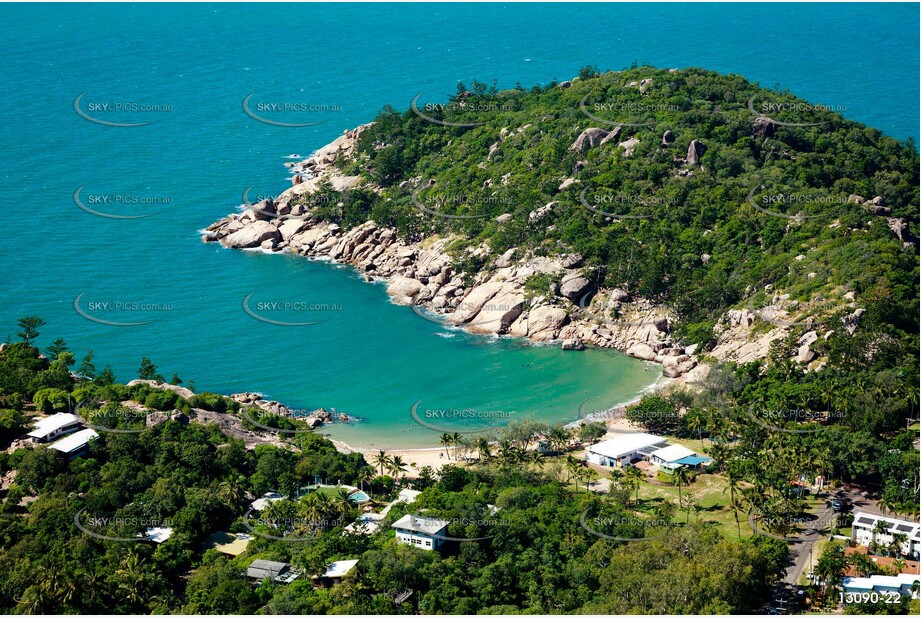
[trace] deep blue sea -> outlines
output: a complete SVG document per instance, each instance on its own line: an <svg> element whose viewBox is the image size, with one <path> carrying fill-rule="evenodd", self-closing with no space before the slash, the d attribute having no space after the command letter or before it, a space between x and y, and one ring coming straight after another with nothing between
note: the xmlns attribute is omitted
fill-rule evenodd
<svg viewBox="0 0 921 618"><path fill-rule="evenodd" d="M251 196L276 194L288 186L285 155L308 155L347 129L372 119L385 104L404 110L420 92L429 100L445 100L459 81L497 82L500 88L570 79L586 64L617 70L635 63L669 67L698 67L740 74L765 86L784 88L812 102L844 107L844 114L901 140L919 135L919 7L911 4L666 4L481 4L284 4L206 5L3 5L0 74L3 86L0 185L3 194L0 332L15 334L17 317L35 313L47 319L39 344L62 335L79 358L92 347L98 368L110 363L120 381L134 378L142 355L150 356L168 378L175 372L201 389L227 393L251 389L299 408L333 407L363 419L361 423L332 430L335 436L364 446L434 445L438 435L410 421L410 406L502 411L557 420L576 418L580 403L592 397L592 407L628 400L655 380L660 371L613 352L572 353L452 332L388 301L381 286L365 284L353 271L303 259L224 250L200 243L198 230L238 207L247 186ZM313 326L283 327L252 319L241 306L249 294L252 303L320 303L340 306ZM260 123L243 113L242 100L252 93L251 103L279 122L317 121L315 126L286 127ZM261 305L264 315L282 321L302 321L307 313ZM152 124L134 127L103 126L80 117L73 106L77 96L79 109L107 122ZM153 216L118 220L94 216L75 205L79 202L100 212ZM137 326L108 326L82 317L77 310L110 322L148 322ZM303 106L278 113L272 104Z"/></svg>

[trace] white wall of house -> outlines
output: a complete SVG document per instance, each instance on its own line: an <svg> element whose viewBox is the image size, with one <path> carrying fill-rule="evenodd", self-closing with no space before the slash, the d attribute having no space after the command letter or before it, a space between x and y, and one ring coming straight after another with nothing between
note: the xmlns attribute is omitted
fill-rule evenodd
<svg viewBox="0 0 921 618"><path fill-rule="evenodd" d="M443 543L443 539L426 535L418 532L412 532L400 529L396 529L396 537L399 542L421 549L430 551L439 548Z"/></svg>

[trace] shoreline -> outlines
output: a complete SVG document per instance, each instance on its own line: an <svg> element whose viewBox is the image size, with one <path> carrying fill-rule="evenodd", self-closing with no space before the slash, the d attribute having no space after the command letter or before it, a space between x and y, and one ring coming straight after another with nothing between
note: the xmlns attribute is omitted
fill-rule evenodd
<svg viewBox="0 0 921 618"><path fill-rule="evenodd" d="M666 378L660 374L654 383L626 402L615 404L600 412L587 415L576 420L561 423L565 429L573 429L586 422L598 422L605 425L609 433L629 433L643 431L634 427L624 416L604 416L610 413L625 410L638 404L645 395L657 393L669 387L686 384L685 380L678 378ZM438 452L444 453L444 447L436 446L431 447L425 446L398 446L386 448L366 446L349 442L327 435L323 436L334 444L338 451L345 454L354 453L360 453L367 456L377 453L382 450L389 454L402 456L409 463L416 463L420 460L425 461L425 465L432 465L432 453L436 454L435 458L436 462L442 464L456 462L455 460L442 460L437 456Z"/></svg>

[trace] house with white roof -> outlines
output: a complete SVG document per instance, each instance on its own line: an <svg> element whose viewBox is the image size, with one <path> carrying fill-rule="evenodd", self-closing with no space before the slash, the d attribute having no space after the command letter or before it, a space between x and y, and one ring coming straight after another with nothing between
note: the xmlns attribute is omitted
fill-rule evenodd
<svg viewBox="0 0 921 618"><path fill-rule="evenodd" d="M327 569L323 574L312 577L315 587L324 586L331 586L340 583L345 576L358 564L358 559L348 560L336 561L328 564Z"/></svg>
<svg viewBox="0 0 921 618"><path fill-rule="evenodd" d="M408 514L393 523L391 527L395 529L398 542L429 551L440 548L446 540L444 534L449 523L445 520Z"/></svg>
<svg viewBox="0 0 921 618"><path fill-rule="evenodd" d="M915 574L900 574L895 576L873 575L869 577L844 577L843 582L844 591L851 593L863 593L867 592L886 593L894 592L904 596L909 596L914 599L919 599L918 586L921 586L921 575Z"/></svg>
<svg viewBox="0 0 921 618"><path fill-rule="evenodd" d="M629 464L636 459L642 459L650 456L650 454L667 446L667 439L647 433L636 432L619 436L610 440L606 440L587 447L585 453L585 458L588 462L607 467L616 467L618 463L622 466Z"/></svg>
<svg viewBox="0 0 921 618"><path fill-rule="evenodd" d="M673 444L654 451L649 455L649 459L652 463L660 465L674 463L686 457L695 455L695 452L679 444Z"/></svg>
<svg viewBox="0 0 921 618"><path fill-rule="evenodd" d="M891 545L895 540L895 534L905 535L900 547L903 554L913 559L918 559L921 548L921 524L858 511L854 516L852 527L852 539L859 545L868 546L874 541L879 545L886 546Z"/></svg>
<svg viewBox="0 0 921 618"><path fill-rule="evenodd" d="M80 418L73 414L67 413L57 413L50 416L37 420L32 430L26 434L33 442L50 442L58 438L78 430L82 427Z"/></svg>
<svg viewBox="0 0 921 618"><path fill-rule="evenodd" d="M138 536L143 536L145 540L150 541L156 544L161 544L170 538L173 533L173 529L168 527L148 527L143 534Z"/></svg>
<svg viewBox="0 0 921 618"><path fill-rule="evenodd" d="M98 437L97 432L92 429L83 429L65 437L50 445L49 447L59 452L72 459L83 454L88 448L90 440Z"/></svg>

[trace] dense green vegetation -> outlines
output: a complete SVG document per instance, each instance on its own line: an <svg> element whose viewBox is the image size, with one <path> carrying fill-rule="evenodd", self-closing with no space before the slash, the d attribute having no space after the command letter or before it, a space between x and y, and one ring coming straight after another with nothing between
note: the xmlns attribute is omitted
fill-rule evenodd
<svg viewBox="0 0 921 618"><path fill-rule="evenodd" d="M577 251L586 257L586 272L599 286L622 288L671 306L681 318L683 332L692 341L709 342L714 320L729 306L763 305L766 284L800 301L824 298L812 315L839 318L843 293L854 291L868 312L864 326L897 336L903 355L918 349L918 264L916 247L904 247L887 228L886 218L848 200L848 196L881 197L891 216L906 220L914 237L918 238L919 188L918 151L912 142L901 142L786 93L766 90L738 76L692 69L675 72L639 67L604 75L588 67L566 89L555 84L499 91L476 81L469 89L461 84L445 109L416 108L435 121L477 126L446 126L425 120L411 110L385 109L363 136L359 157L346 165L347 172L363 174L382 191L358 190L316 199L319 213L348 227L372 218L382 225L395 226L408 241L451 232L463 237L455 246L462 266L466 258L460 249L487 240L495 257L512 247L524 247L537 254ZM589 126L611 131L620 121L620 138L580 153L569 148ZM749 102L757 110L768 109L776 120L788 123L820 123L814 126L755 125ZM697 166L684 163L690 141L697 140L706 148ZM457 219L422 216L412 199L446 214L481 217ZM553 201L559 204L541 221L529 221L530 212ZM629 156L616 143L630 137L640 140ZM597 211L634 218L607 217L583 206L582 198ZM435 184L420 191L411 178ZM505 212L514 217L501 225L494 219ZM580 181L560 191L564 178ZM662 145L666 130L673 140ZM769 200L783 194L781 204Z"/></svg>
<svg viewBox="0 0 921 618"><path fill-rule="evenodd" d="M504 429L494 450L488 439L464 445L458 434L442 436L450 459L464 448L479 449L481 463L469 469L449 464L436 474L426 468L409 484L423 492L413 505L395 504L377 536L342 534L359 512L345 495L315 492L298 498L298 491L319 477L330 483L360 484L381 500L393 497L407 468L400 458L381 453L369 463L358 454L341 455L328 440L310 432L286 440L285 448L262 444L251 449L212 425L166 420L146 429L135 414L106 414L131 401L147 403L148 410L201 408L239 415L236 403L215 394L200 394L190 399L144 384L128 387L94 375L94 371L68 373L66 351L52 362L24 338L0 349L4 403L17 421L4 444L23 432L25 417L34 413L42 389L59 389L63 395L48 398L48 413L91 398L95 405L78 409L95 423L135 433L100 432L85 455L70 460L43 446L24 446L0 456L0 473L16 472L0 506L0 557L6 566L0 579L0 608L12 613L257 613L450 613L587 612L610 613L746 612L756 610L786 560L785 544L762 536L740 543L698 523L640 529L604 517L633 517L623 499L579 491L579 484L598 477L570 456L564 476L577 484L575 493L559 480L561 465L545 471L543 457L526 451L540 433L559 452L574 442L598 440L598 425L587 425L580 435L534 423ZM453 544L442 552L425 552L397 544L389 524L405 514L422 512L450 520L449 536L476 540ZM255 557L291 562L308 576L288 585L247 581L245 568ZM216 531L246 532L249 525L257 532L244 554L232 558L204 548L206 538ZM329 560L360 558L356 571L333 589L314 589L308 577L322 572ZM75 526L77 516L85 529L119 539L132 539L151 526L170 526L174 534L161 544L100 539ZM636 544L606 540L579 525L587 514L600 533L633 534L650 540ZM288 495L256 516L247 508L252 499L274 489ZM158 368L145 358L138 373L150 377ZM394 605L394 597L407 590L414 591L403 604ZM674 507L665 504L659 513L674 513Z"/></svg>
<svg viewBox="0 0 921 618"><path fill-rule="evenodd" d="M918 236L918 150L828 111L792 109L803 102L789 94L765 91L741 78L696 70L672 72L643 67L604 75L587 66L571 84L499 91L480 83L460 87L446 109L423 112L437 120L478 126L445 126L387 108L363 135L358 156L343 171L363 174L379 189L313 196L317 213L349 227L373 218L411 240L453 233L460 267L471 276L489 263L462 250L487 240L494 256L514 246L539 255L578 250L585 258L585 273L599 286L624 289L672 307L680 318L680 333L706 353L718 318L726 309L763 303L765 285L814 305L813 316L838 325L849 291L866 311L853 334L838 326L811 346L827 361L818 372L790 360L802 328L775 342L770 357L750 364L714 364L704 388L649 395L626 415L654 432L690 442L713 460L708 468L644 481L630 469L611 472L609 492L585 491L600 475L568 453L602 438L598 425L588 424L576 432L530 420L475 439L445 434L441 440L450 465L406 481L407 463L383 452L371 460L339 453L324 437L305 431L254 447L183 415L202 409L250 428L304 429L300 422L247 409L217 393L189 397L147 384L120 385L109 367L97 371L92 350L79 363L62 338L36 348L45 321L33 315L20 320L17 338L0 348L0 447L12 445L35 415L76 409L101 430L86 454L71 461L40 445L0 453L4 488L0 508L0 611L80 613L759 613L788 561L786 542L746 531L748 515L774 535L792 535L813 504L791 483L821 475L832 485L857 483L893 513L918 515L918 453L908 424L919 415L919 274L916 247L894 238L884 217L847 197L877 197ZM343 534L359 513L346 495L299 491L319 479L362 487L383 503L407 485L423 492L412 506L395 504L376 535ZM398 544L388 525L404 514L422 512L449 520L451 537L477 539L430 553ZM106 535L132 539L152 522L169 523L174 535L164 543L103 541L76 528L77 514L119 521L102 527ZM289 585L247 581L245 568L255 557L290 562L305 576ZM216 531L247 532L250 524L259 533L236 559L203 548L207 537ZM695 496L704 482L720 490L728 527L709 525ZM355 571L335 587L313 589L310 579L333 560L359 558ZM569 148L586 127L612 128L624 121L619 139L578 152ZM787 104L776 119L811 126L757 125L748 101ZM846 560L829 550L821 568L827 571L829 604ZM251 523L247 505L270 490L286 494ZM599 214L581 205L582 191L630 198L601 202L598 209L628 218ZM770 206L776 217L747 202L753 188L755 199L781 193L802 198ZM489 215L461 220L422 216L413 198L453 215ZM137 377L163 383L156 364L142 356ZM691 139L705 146L698 165L684 161ZM533 295L549 288L550 276L537 276L525 288ZM543 220L528 222L531 211L557 201ZM638 138L629 157L617 141ZM564 178L580 181L561 190Z"/></svg>

